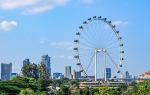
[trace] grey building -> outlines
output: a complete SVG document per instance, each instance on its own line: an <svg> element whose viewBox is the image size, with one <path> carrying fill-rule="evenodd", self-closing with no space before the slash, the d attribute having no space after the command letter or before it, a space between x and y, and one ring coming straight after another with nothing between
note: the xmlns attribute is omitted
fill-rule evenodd
<svg viewBox="0 0 150 95"><path fill-rule="evenodd" d="M24 60L23 61L23 66L27 64L30 64L30 60L28 58Z"/></svg>
<svg viewBox="0 0 150 95"><path fill-rule="evenodd" d="M5 63L1 63L1 80L6 81L6 80L10 80L11 79L12 67L12 63L7 64Z"/></svg>
<svg viewBox="0 0 150 95"><path fill-rule="evenodd" d="M61 73L53 73L53 79L60 79L64 77L65 76Z"/></svg>
<svg viewBox="0 0 150 95"><path fill-rule="evenodd" d="M126 79L130 79L132 77L127 70L125 73L125 77Z"/></svg>
<svg viewBox="0 0 150 95"><path fill-rule="evenodd" d="M73 70L73 79L81 79L81 73L82 72L78 71Z"/></svg>
<svg viewBox="0 0 150 95"><path fill-rule="evenodd" d="M41 61L42 64L46 64L45 65L47 69L47 73L48 72L51 78L51 68L50 57L47 55L43 55Z"/></svg>
<svg viewBox="0 0 150 95"><path fill-rule="evenodd" d="M66 66L65 69L65 77L69 79L73 78L72 77L71 70L71 66Z"/></svg>

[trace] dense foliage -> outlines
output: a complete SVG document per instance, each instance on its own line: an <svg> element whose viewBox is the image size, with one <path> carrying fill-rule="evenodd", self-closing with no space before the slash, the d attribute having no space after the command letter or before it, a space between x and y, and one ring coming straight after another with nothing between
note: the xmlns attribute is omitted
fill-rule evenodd
<svg viewBox="0 0 150 95"><path fill-rule="evenodd" d="M110 87L105 87L93 88L89 88L79 89L79 81L77 80L70 80L63 78L65 79L56 80L46 79L48 80L43 79L45 80L39 79L37 80L33 78L21 77L17 77L9 81L0 81L0 95L150 95L150 81L147 81L136 84L133 86L121 86L116 88Z"/></svg>
<svg viewBox="0 0 150 95"><path fill-rule="evenodd" d="M70 80L66 78L63 78L58 80L54 80L50 79L44 65L42 64L38 65L38 66L34 64L29 64L31 65L25 65L22 69L23 76L21 78L20 76L16 77L9 81L0 81L0 95L150 95L150 81L147 81L139 83L138 84L134 82L128 86L123 85L119 87L106 87L92 88L88 88L80 89L79 86L79 80Z"/></svg>

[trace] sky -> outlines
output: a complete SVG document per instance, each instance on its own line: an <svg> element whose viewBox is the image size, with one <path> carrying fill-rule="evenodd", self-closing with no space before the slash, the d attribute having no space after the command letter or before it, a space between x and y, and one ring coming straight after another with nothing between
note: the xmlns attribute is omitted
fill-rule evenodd
<svg viewBox="0 0 150 95"><path fill-rule="evenodd" d="M143 1L139 0L78 0L0 0L0 63L6 63L13 62L13 72L20 72L23 63L22 62L24 59L29 58L31 62L39 64L42 55L47 54L51 57L51 64L52 72L60 72L64 73L65 68L64 67L69 65L76 69L75 63L72 57L74 54L72 49L73 47L73 41L75 37L75 33L78 31L78 27L83 24L81 23L91 17L96 16L100 16L105 17L111 20L117 27L123 39L124 47L125 54L124 55L125 59L123 63L124 65L124 69L128 71L133 75L138 75L150 70L150 44L149 40L150 32L150 27L149 23L150 21L149 17L150 17L149 7L150 1L146 0Z"/></svg>

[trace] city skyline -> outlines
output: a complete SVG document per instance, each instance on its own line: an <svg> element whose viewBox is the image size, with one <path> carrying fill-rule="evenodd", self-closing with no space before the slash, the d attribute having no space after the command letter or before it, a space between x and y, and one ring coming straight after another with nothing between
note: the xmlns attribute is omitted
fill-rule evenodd
<svg viewBox="0 0 150 95"><path fill-rule="evenodd" d="M1 45L0 50L0 63L6 63L13 62L13 72L19 72L21 69L23 63L22 62L25 58L29 58L31 62L39 64L41 55L48 54L51 58L51 66L52 72L60 72L65 73L64 66L71 66L76 68L74 69L79 69L75 65L75 63L72 58L74 54L72 49L73 47L73 41L75 38L75 34L78 30L78 28L82 23L83 21L88 19L89 17L98 16L106 17L116 24L119 31L123 39L125 54L125 58L124 65L125 71L129 71L133 75L139 75L145 72L150 70L150 61L149 57L150 53L149 37L150 33L149 25L149 18L150 14L148 11L150 1L145 2L141 1L132 1L128 0L124 1L102 0L75 0L77 1L69 0L46 0L41 3L41 0L37 0L38 2L34 0L29 0L18 2L16 2L20 0L15 0L15 3L12 3L11 0L2 0L0 3L0 41Z"/></svg>

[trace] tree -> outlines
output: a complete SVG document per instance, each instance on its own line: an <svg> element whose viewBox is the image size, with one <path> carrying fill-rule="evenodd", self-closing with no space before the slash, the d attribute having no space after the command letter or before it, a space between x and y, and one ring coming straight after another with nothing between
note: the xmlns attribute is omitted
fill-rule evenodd
<svg viewBox="0 0 150 95"><path fill-rule="evenodd" d="M60 87L61 95L71 95L71 93L69 87L65 86L62 86Z"/></svg>
<svg viewBox="0 0 150 95"><path fill-rule="evenodd" d="M45 64L41 63L38 65L39 73L39 77L42 79L49 79L49 75L50 75Z"/></svg>
<svg viewBox="0 0 150 95"><path fill-rule="evenodd" d="M100 87L99 90L99 94L102 95L111 95L111 92L110 94L111 90L109 87Z"/></svg>
<svg viewBox="0 0 150 95"><path fill-rule="evenodd" d="M22 68L21 70L24 77L31 77L37 79L39 78L39 73L38 66L37 65L33 63L34 64L25 64Z"/></svg>
<svg viewBox="0 0 150 95"><path fill-rule="evenodd" d="M21 70L24 77L32 77L32 65L30 64L27 64L23 65L23 66Z"/></svg>
<svg viewBox="0 0 150 95"><path fill-rule="evenodd" d="M28 88L26 89L20 90L22 91L18 94L21 95L33 95L34 93L34 91L32 89Z"/></svg>
<svg viewBox="0 0 150 95"><path fill-rule="evenodd" d="M150 95L150 81L146 81L142 83L140 83L137 85L138 91L137 90L138 95Z"/></svg>
<svg viewBox="0 0 150 95"><path fill-rule="evenodd" d="M32 66L32 77L36 79L40 78L39 77L39 70L37 65L33 63Z"/></svg>
<svg viewBox="0 0 150 95"><path fill-rule="evenodd" d="M39 78L38 81L38 89L41 91L47 91L48 89L49 83L50 85L51 80L47 79Z"/></svg>

